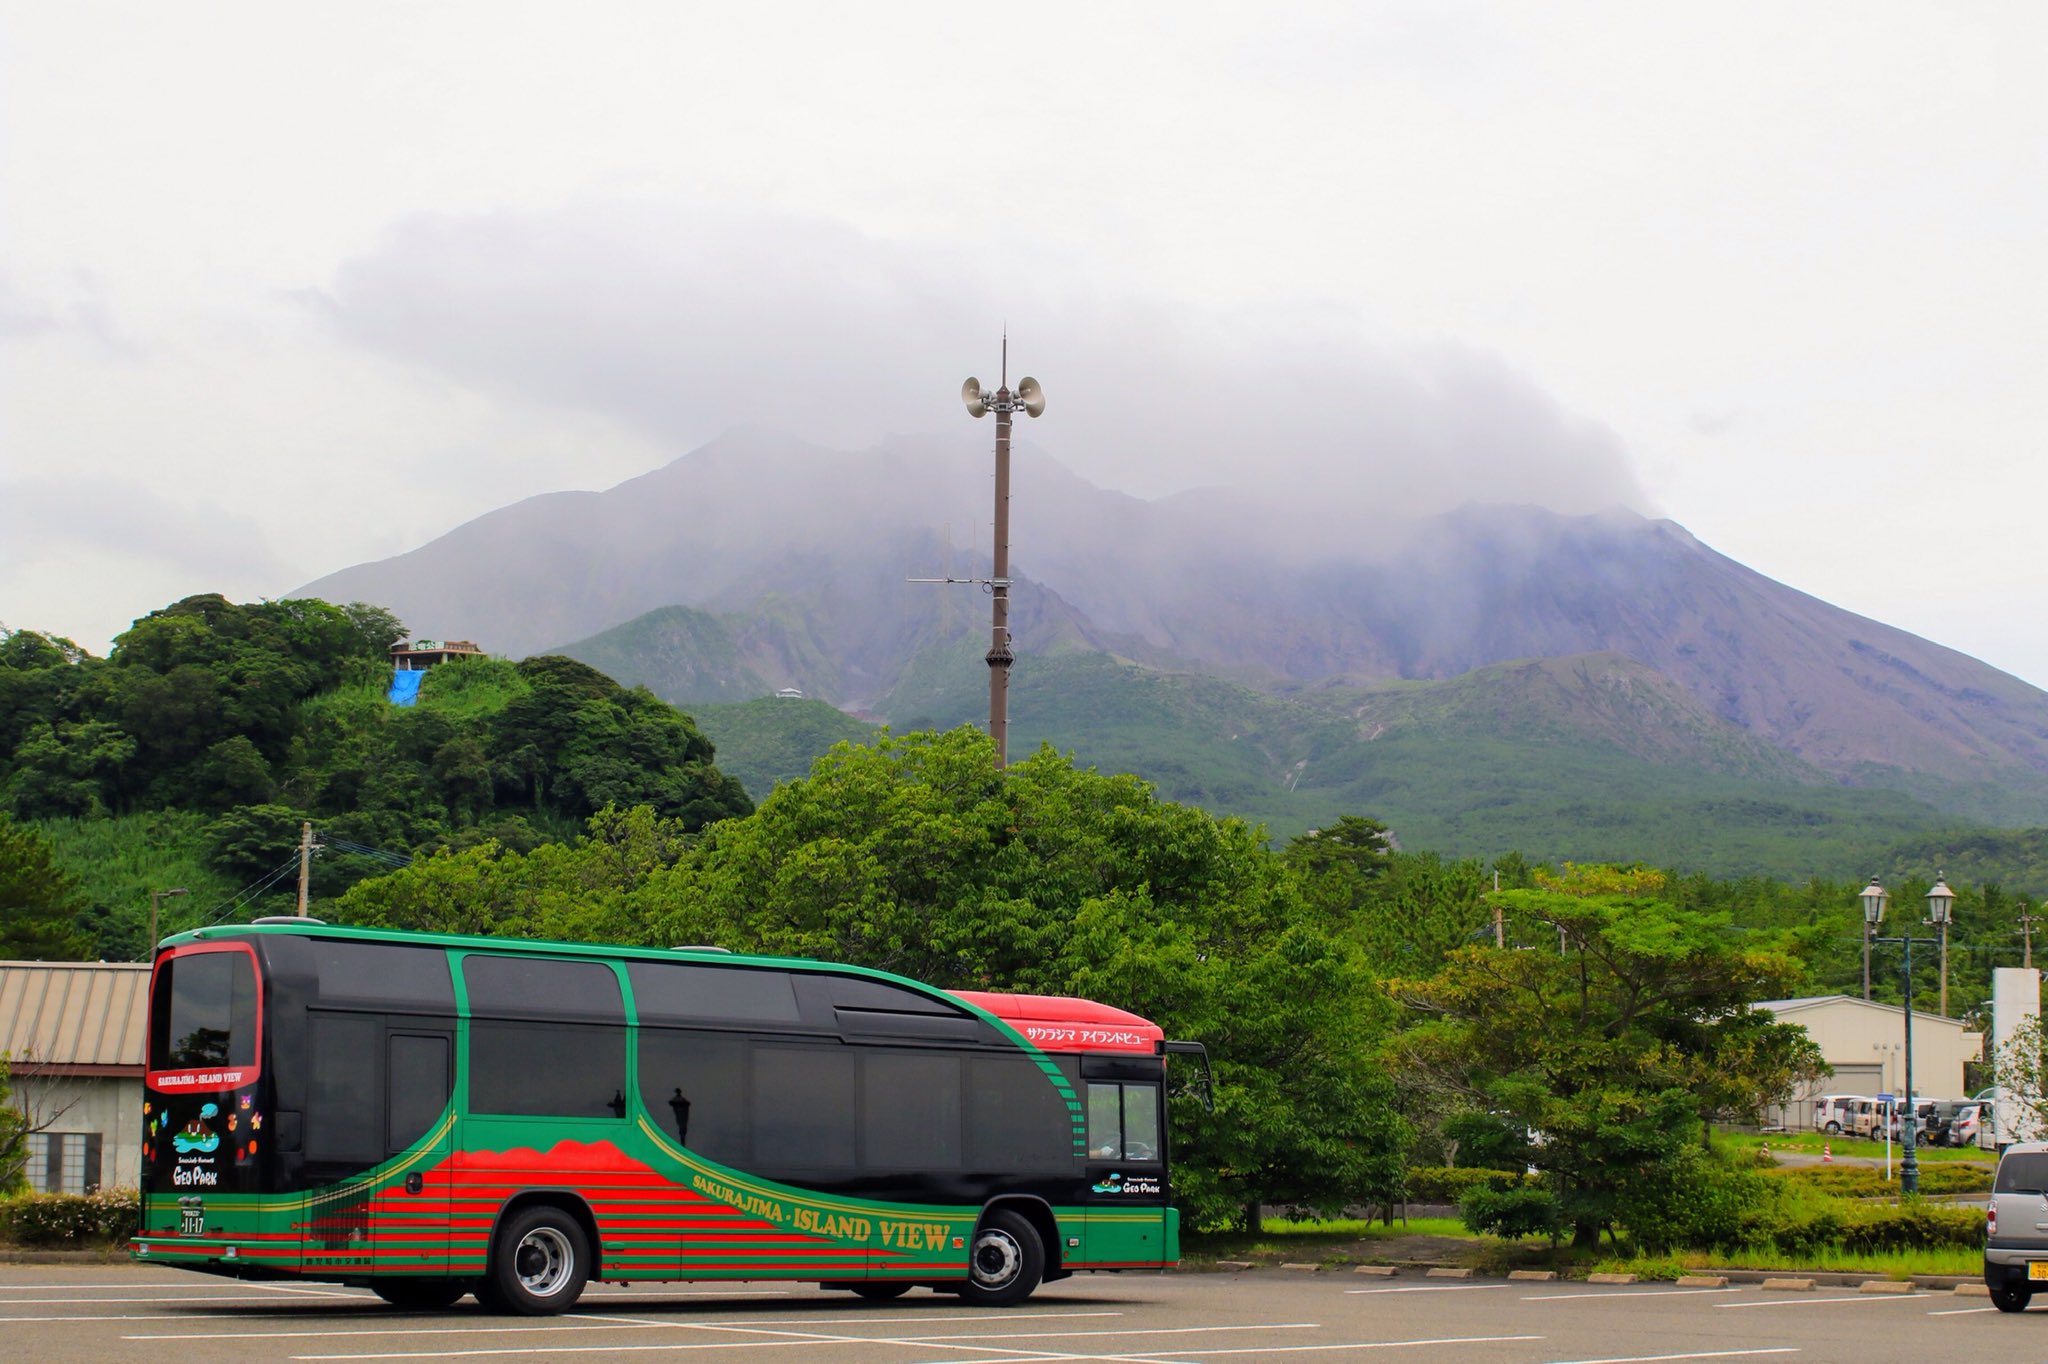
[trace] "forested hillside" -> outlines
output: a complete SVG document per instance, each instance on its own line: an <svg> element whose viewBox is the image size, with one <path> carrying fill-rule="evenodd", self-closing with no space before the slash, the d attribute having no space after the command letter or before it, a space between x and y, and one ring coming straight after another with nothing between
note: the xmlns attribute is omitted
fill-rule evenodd
<svg viewBox="0 0 2048 1364"><path fill-rule="evenodd" d="M80 881L82 928L92 955L135 956L141 949L149 891L181 886L189 894L166 902L168 927L249 908L218 902L270 877L293 856L302 820L318 823L323 849L316 868L318 891L329 894L428 848L491 840L523 850L573 833L605 806L644 806L690 830L752 808L742 787L714 766L712 745L689 718L643 689L626 690L589 666L561 657L462 660L433 668L414 708L389 704L389 645L404 629L385 609L302 600L237 605L213 595L188 598L137 621L104 659L30 630L0 638L0 811L45 827Z"/></svg>

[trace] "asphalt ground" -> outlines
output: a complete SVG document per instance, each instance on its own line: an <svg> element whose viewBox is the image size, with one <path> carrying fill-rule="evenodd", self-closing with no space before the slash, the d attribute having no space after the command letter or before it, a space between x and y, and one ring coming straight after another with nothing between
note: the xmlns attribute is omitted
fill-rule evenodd
<svg viewBox="0 0 2048 1364"><path fill-rule="evenodd" d="M1838 1286L1794 1293L1742 1283L1716 1288L1490 1280L1445 1281L1289 1271L1081 1276L1048 1286L1016 1308L983 1311L919 1289L896 1301L875 1304L810 1286L768 1283L590 1288L574 1313L552 1319L488 1316L469 1299L442 1313L398 1313L364 1291L314 1283L250 1284L148 1266L0 1265L0 1358L12 1361L291 1361L503 1360L638 1361L665 1355L696 1364L851 1361L861 1364L1020 1364L1031 1361L1118 1361L1139 1364L1362 1359L1489 1364L1654 1364L1678 1360L1853 1361L1858 1364L2048 1360L2048 1306L2016 1316L1948 1290L1873 1295Z"/></svg>

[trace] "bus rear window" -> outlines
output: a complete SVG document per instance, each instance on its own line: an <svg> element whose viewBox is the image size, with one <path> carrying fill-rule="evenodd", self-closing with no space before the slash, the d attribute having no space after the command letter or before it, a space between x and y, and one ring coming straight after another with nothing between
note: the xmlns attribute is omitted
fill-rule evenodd
<svg viewBox="0 0 2048 1364"><path fill-rule="evenodd" d="M257 990L253 957L245 950L179 952L160 962L153 988L149 1069L153 1071L178 1071L219 1067L253 1067L257 1057Z"/></svg>

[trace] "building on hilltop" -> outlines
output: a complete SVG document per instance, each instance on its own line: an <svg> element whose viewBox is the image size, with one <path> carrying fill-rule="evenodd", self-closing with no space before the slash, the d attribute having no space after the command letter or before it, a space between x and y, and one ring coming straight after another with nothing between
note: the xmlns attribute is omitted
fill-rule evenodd
<svg viewBox="0 0 2048 1364"><path fill-rule="evenodd" d="M411 706L416 703L426 671L436 665L464 658L480 658L486 656L474 642L420 639L415 641L400 640L392 645L389 652L393 663L393 680L387 695L388 702L400 706Z"/></svg>
<svg viewBox="0 0 2048 1364"><path fill-rule="evenodd" d="M395 668L402 670L423 670L437 664L469 657L483 657L484 653L475 643L468 641L437 641L429 639L419 639L411 642L400 640L392 645L389 652Z"/></svg>

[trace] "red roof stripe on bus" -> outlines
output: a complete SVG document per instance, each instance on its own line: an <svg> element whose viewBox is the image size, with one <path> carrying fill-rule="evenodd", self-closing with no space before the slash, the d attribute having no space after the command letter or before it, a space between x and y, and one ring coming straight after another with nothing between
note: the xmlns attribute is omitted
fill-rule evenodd
<svg viewBox="0 0 2048 1364"><path fill-rule="evenodd" d="M1086 999L1036 995L954 990L954 995L1010 1024L1032 1044L1048 1051L1154 1054L1165 1033L1158 1026L1133 1013Z"/></svg>

